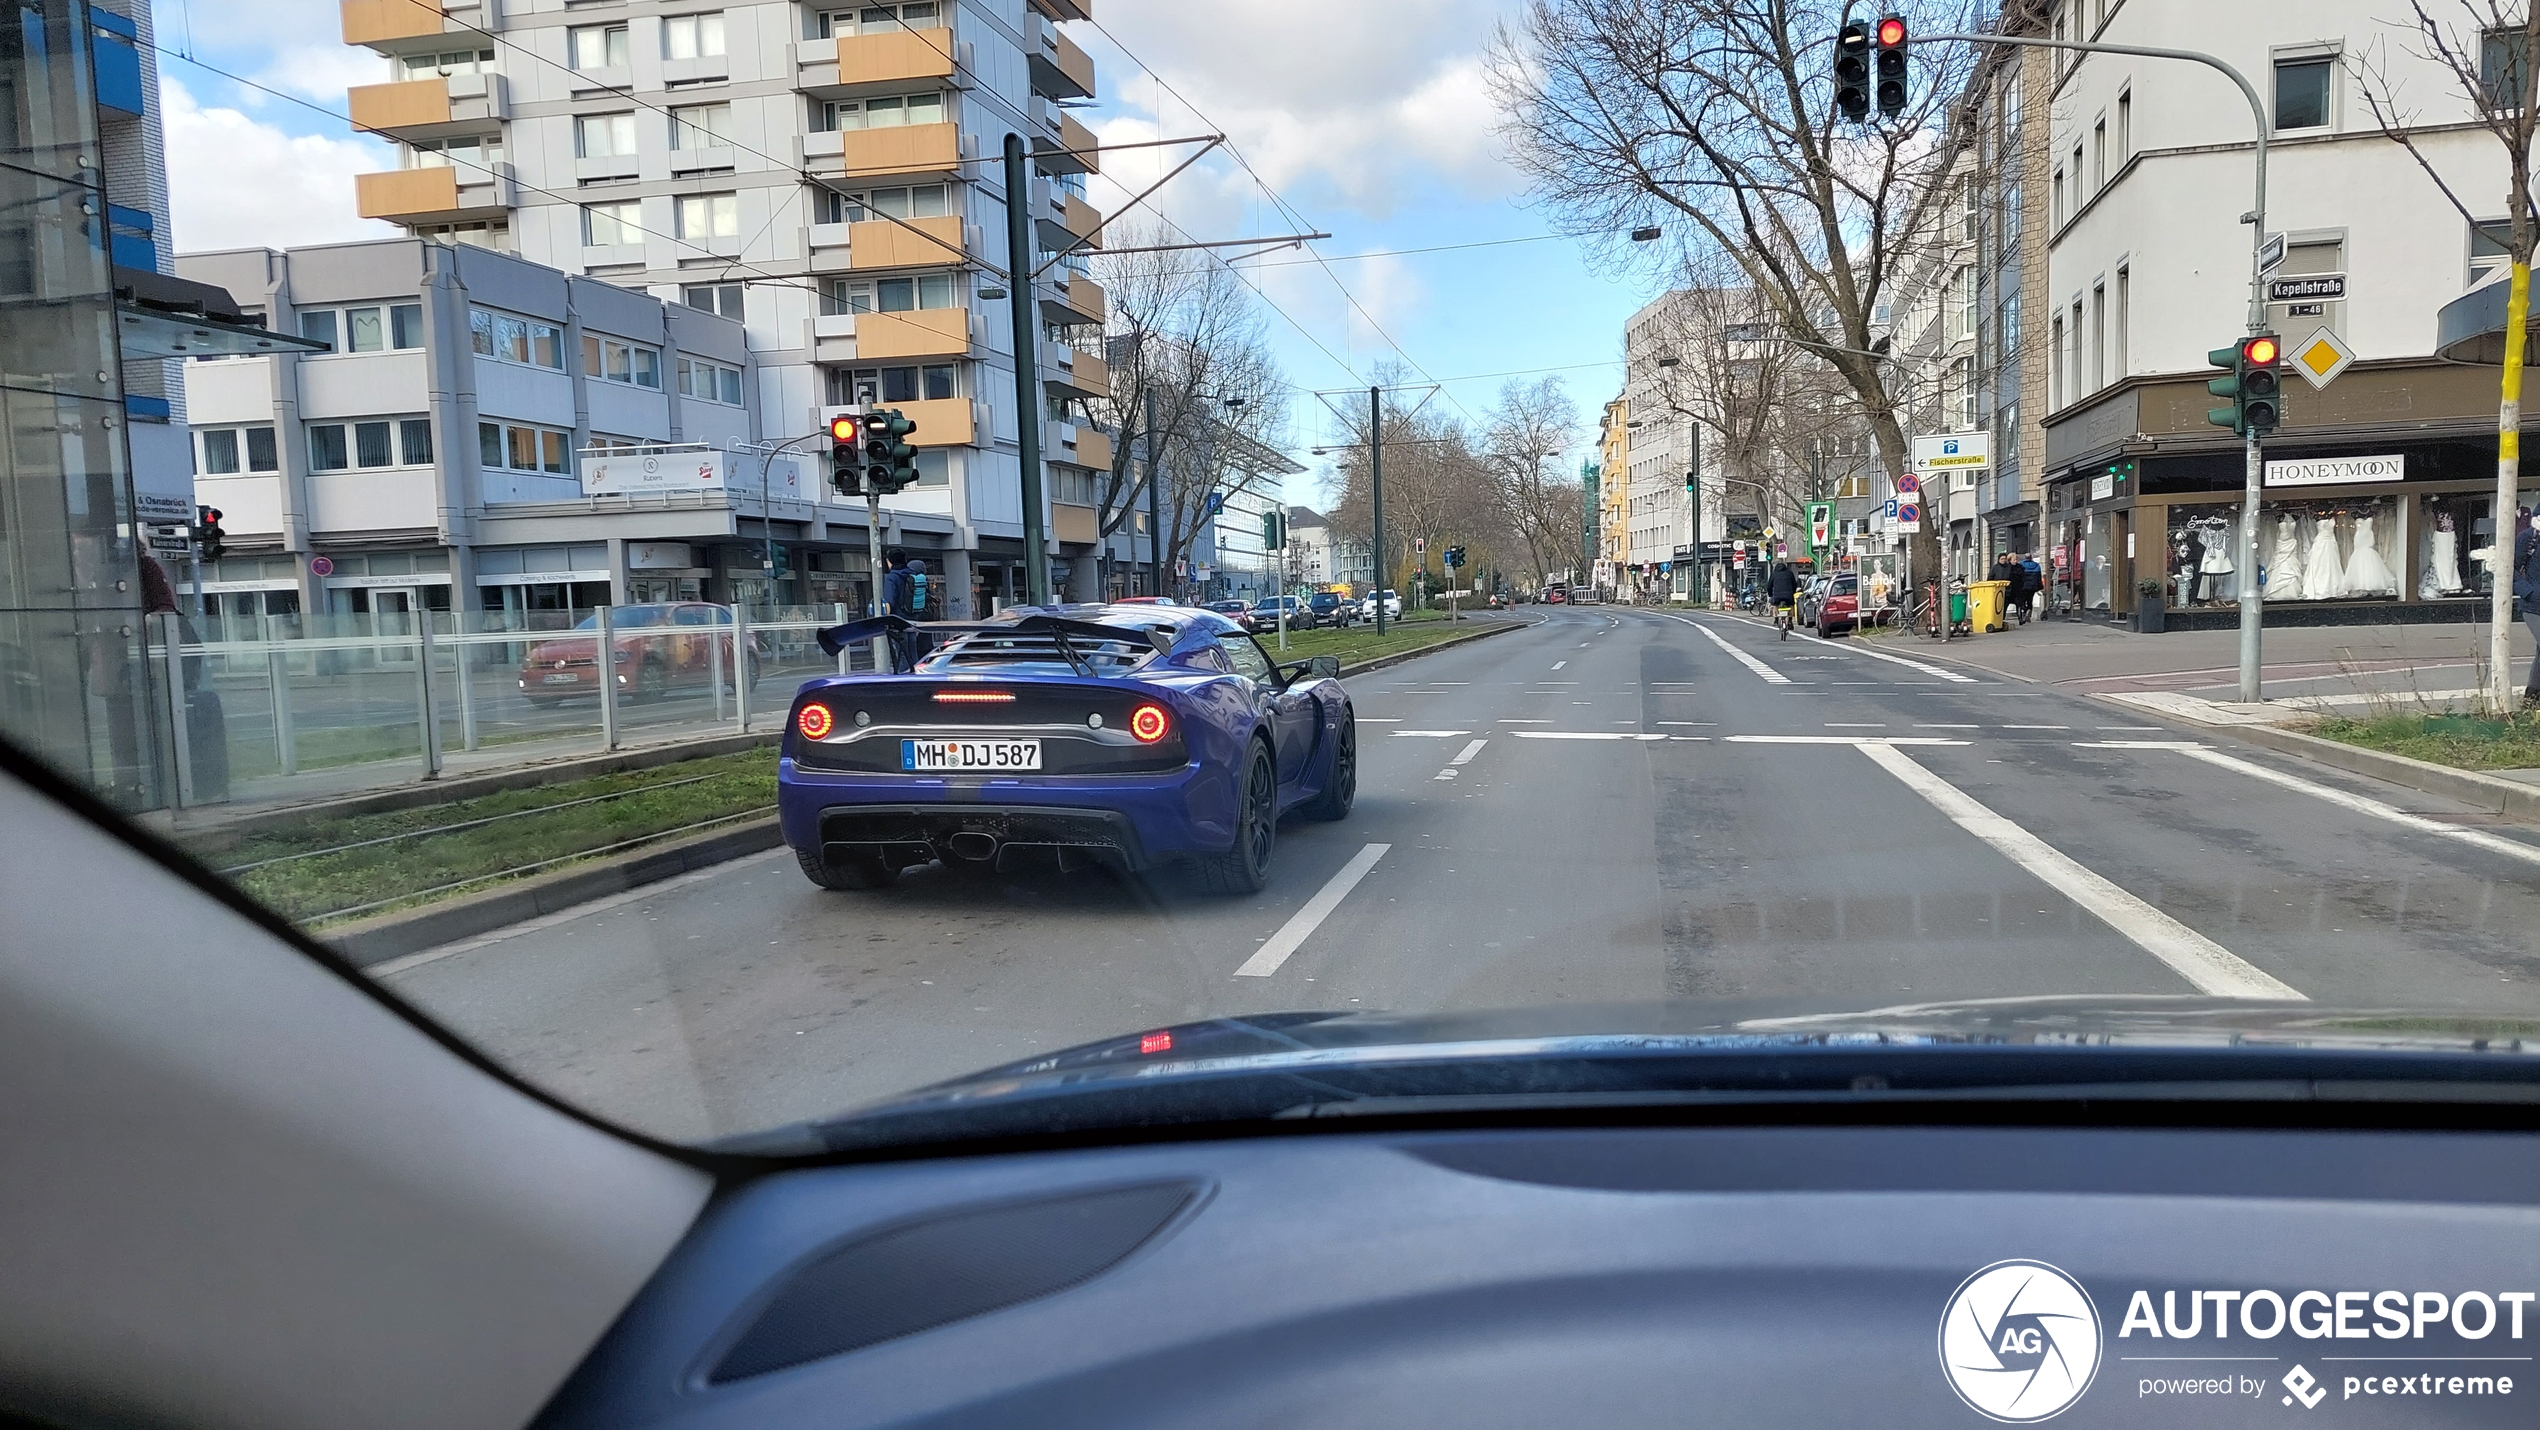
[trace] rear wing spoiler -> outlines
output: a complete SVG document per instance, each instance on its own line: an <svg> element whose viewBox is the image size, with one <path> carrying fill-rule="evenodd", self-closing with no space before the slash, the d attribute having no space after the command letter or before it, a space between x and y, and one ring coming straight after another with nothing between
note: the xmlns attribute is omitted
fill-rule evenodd
<svg viewBox="0 0 2540 1430"><path fill-rule="evenodd" d="M1116 641L1141 631L1158 655L1170 651L1179 633L1169 625L1127 628L1038 613L1010 621L917 623L887 613L820 630L815 638L823 651L833 657L858 644L883 636L892 655L892 673L908 673L919 659L948 638L981 633L1050 634L1071 663L1093 673L1067 644L1068 638L1097 641Z"/></svg>

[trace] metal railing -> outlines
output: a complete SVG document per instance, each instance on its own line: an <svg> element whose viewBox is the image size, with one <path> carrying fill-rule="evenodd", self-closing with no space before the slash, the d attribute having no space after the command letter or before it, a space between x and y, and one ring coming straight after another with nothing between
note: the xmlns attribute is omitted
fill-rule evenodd
<svg viewBox="0 0 2540 1430"><path fill-rule="evenodd" d="M185 692L168 710L180 804L296 799L385 782L400 763L421 779L439 779L455 765L482 768L616 749L627 743L773 729L799 681L820 674L873 668L869 645L834 657L819 650L816 632L852 618L845 604L743 608L673 604L530 612L386 610L344 614L205 618L188 626L171 614L153 618L149 653L166 690Z"/></svg>

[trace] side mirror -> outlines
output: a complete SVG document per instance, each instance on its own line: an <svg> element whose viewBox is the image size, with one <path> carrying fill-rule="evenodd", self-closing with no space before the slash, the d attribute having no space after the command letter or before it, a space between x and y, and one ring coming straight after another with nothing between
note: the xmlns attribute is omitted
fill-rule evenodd
<svg viewBox="0 0 2540 1430"><path fill-rule="evenodd" d="M1289 684L1302 679L1328 678L1337 679L1341 674L1341 662L1337 656L1324 655L1311 657L1287 666Z"/></svg>

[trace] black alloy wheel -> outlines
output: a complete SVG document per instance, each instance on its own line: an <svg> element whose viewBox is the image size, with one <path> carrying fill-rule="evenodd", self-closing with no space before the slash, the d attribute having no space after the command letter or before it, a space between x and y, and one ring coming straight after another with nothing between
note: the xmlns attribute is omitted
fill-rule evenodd
<svg viewBox="0 0 2540 1430"><path fill-rule="evenodd" d="M1353 807L1357 773L1357 740L1354 712L1346 714L1326 788L1302 811L1310 819L1329 822L1345 819Z"/></svg>
<svg viewBox="0 0 2540 1430"><path fill-rule="evenodd" d="M1201 882L1209 891L1224 894L1254 894L1266 885L1269 864L1276 837L1276 774L1270 749L1265 742L1254 740L1240 791L1234 842L1226 853L1202 858L1197 866Z"/></svg>

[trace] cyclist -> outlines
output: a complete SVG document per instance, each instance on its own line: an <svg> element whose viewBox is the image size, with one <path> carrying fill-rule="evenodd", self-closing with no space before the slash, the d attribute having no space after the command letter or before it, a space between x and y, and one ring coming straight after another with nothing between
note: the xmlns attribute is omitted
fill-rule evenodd
<svg viewBox="0 0 2540 1430"><path fill-rule="evenodd" d="M1799 583L1795 569L1787 561L1776 563L1768 581L1767 596L1774 609L1774 621L1782 639L1786 640L1794 623L1794 605Z"/></svg>

